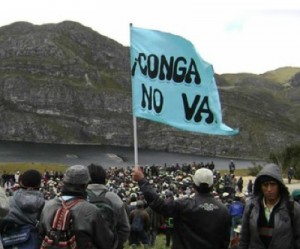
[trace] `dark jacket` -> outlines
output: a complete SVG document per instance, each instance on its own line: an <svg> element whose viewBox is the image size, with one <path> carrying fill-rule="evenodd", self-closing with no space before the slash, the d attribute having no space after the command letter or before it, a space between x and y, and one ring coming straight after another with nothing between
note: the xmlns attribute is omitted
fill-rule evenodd
<svg viewBox="0 0 300 249"><path fill-rule="evenodd" d="M30 225L36 226L39 220L41 212L44 206L45 201L42 193L37 190L32 190L20 189L14 192L13 196L9 197L9 214L3 218L2 222L13 222L19 225L32 224Z"/></svg>
<svg viewBox="0 0 300 249"><path fill-rule="evenodd" d="M258 222L263 195L262 195L260 179L265 176L269 176L275 179L279 183L280 201L278 207L274 208L274 225L272 238L268 248L273 249L300 249L300 205L293 201L293 213L291 217L288 205L289 200L289 194L288 190L284 184L282 179L280 170L278 166L274 164L267 164L257 176L254 185L254 195L246 204L245 211L244 211L242 228L240 242L240 249L266 249L260 238L258 231ZM294 222L290 222L292 218Z"/></svg>
<svg viewBox="0 0 300 249"><path fill-rule="evenodd" d="M149 215L150 222L149 229L149 230L153 231L157 231L164 222L164 217L161 215L153 211L153 208L152 210L149 206L145 209Z"/></svg>
<svg viewBox="0 0 300 249"><path fill-rule="evenodd" d="M159 197L159 196L146 179L142 179L139 183L140 188L151 208L162 215L175 218L174 219L173 242L172 249L193 249L197 248L206 249L227 249L230 241L230 234L231 218L228 210L225 205L216 199L210 194L197 194L192 198L185 198L174 200L165 200Z"/></svg>
<svg viewBox="0 0 300 249"><path fill-rule="evenodd" d="M142 219L143 227L144 231L148 231L149 230L150 222L150 218L148 212L143 208L137 208L133 210L130 212L129 219L131 225L133 221L135 216L140 216Z"/></svg>
<svg viewBox="0 0 300 249"><path fill-rule="evenodd" d="M89 184L87 188L88 190L93 191L96 195L100 195L103 191L106 191L105 196L106 198L110 200L113 206L114 212L116 216L116 224L115 224L118 236L118 247L116 248L123 248L123 244L126 242L129 237L130 231L130 226L129 221L124 202L122 201L118 195L113 192L108 191L105 185L101 184Z"/></svg>
<svg viewBox="0 0 300 249"><path fill-rule="evenodd" d="M0 229L2 230L6 226L10 227L14 224L19 226L24 225L31 224L29 225L37 226L40 216L43 207L45 202L43 194L37 190L33 190L19 189L14 192L13 196L9 196L9 212L1 221ZM0 248L3 248L1 241L0 243ZM41 241L37 242L41 244ZM5 203L1 204L4 205Z"/></svg>

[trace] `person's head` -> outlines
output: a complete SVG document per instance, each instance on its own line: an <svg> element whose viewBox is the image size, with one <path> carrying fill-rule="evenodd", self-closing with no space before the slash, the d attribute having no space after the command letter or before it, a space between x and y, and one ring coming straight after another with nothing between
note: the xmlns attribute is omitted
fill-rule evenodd
<svg viewBox="0 0 300 249"><path fill-rule="evenodd" d="M211 191L213 187L213 175L212 171L206 168L199 168L195 173L193 177L194 187L198 193L207 193Z"/></svg>
<svg viewBox="0 0 300 249"><path fill-rule="evenodd" d="M275 202L279 199L280 195L279 190L279 184L277 180L273 178L268 176L265 176L260 179L262 193L267 203L268 202Z"/></svg>
<svg viewBox="0 0 300 249"><path fill-rule="evenodd" d="M19 180L19 184L21 188L26 189L34 189L38 190L40 188L42 176L40 172L36 170L32 169L26 171L20 176Z"/></svg>
<svg viewBox="0 0 300 249"><path fill-rule="evenodd" d="M136 202L138 198L136 193L131 193L130 196L130 202Z"/></svg>
<svg viewBox="0 0 300 249"><path fill-rule="evenodd" d="M165 194L166 198L173 199L174 199L174 195L172 191L168 190L165 192Z"/></svg>
<svg viewBox="0 0 300 249"><path fill-rule="evenodd" d="M90 175L88 170L86 166L80 165L75 165L68 167L65 173L63 178L63 182L64 184L79 185L86 185L89 183L90 179Z"/></svg>
<svg viewBox="0 0 300 249"><path fill-rule="evenodd" d="M104 168L100 165L98 165L91 163L93 164L88 165L88 168L87 166L91 179L91 183L101 184L105 184L106 178L106 172Z"/></svg>
<svg viewBox="0 0 300 249"><path fill-rule="evenodd" d="M138 200L136 203L136 208L140 209L144 208L144 202L142 200Z"/></svg>
<svg viewBox="0 0 300 249"><path fill-rule="evenodd" d="M260 196L265 198L266 201L268 201L272 202L277 201L280 197L287 198L288 198L289 194L289 192L283 181L281 171L278 165L274 164L268 164L263 167L263 168L258 174L255 180L254 185L254 195Z"/></svg>
<svg viewBox="0 0 300 249"><path fill-rule="evenodd" d="M90 177L89 172L86 166L80 165L76 165L68 167L64 175L63 180L62 195L84 196L86 196L86 192L85 191L90 180Z"/></svg>

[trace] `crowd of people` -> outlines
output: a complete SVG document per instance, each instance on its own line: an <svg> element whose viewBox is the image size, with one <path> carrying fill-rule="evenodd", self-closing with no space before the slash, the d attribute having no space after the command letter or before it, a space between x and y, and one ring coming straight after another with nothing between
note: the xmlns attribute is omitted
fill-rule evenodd
<svg viewBox="0 0 300 249"><path fill-rule="evenodd" d="M75 165L67 168L66 172L46 172L42 174L36 170L29 170L12 174L2 174L2 188L0 192L0 228L2 232L11 223L19 225L30 224L38 229L39 238L38 245L46 247L45 237L49 239L52 223L55 216L56 210L75 199L81 199L71 207L77 248L104 248L119 249L123 248L127 242L131 248L136 248L141 245L145 248L155 247L157 234L162 233L165 237L165 247L180 248L218 248L222 249L235 248L300 248L300 240L298 243L298 224L300 207L297 202L292 202L293 208L293 215L290 221L287 217L289 193L282 180L281 173L278 166L272 164L266 165L258 175L254 183L250 180L245 189L242 177L234 176L235 166L232 160L228 167L228 172L222 175L215 168L213 162L207 163L176 164L172 165L118 168L113 166L105 170L101 165L91 164L87 166ZM101 196L109 200L114 216L113 221L107 221L97 206L92 201L93 196ZM289 241L289 247L279 247L274 245L277 232ZM292 228L290 233L284 233L284 229Z"/></svg>

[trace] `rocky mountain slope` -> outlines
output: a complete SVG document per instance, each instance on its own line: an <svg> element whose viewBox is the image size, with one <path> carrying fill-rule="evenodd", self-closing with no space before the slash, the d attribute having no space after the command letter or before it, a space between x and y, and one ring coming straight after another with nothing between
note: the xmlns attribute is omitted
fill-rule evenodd
<svg viewBox="0 0 300 249"><path fill-rule="evenodd" d="M129 55L129 49L81 24L69 21L57 24L35 25L24 22L15 23L0 28L0 140L27 141L42 143L73 143L129 146L133 146L133 131L131 107L131 89ZM221 156L262 159L267 157L271 151L276 151L289 145L300 142L300 68L290 68L286 67L260 75L248 74L232 74L216 75L222 106L224 124L240 129L240 135L232 137L213 136L184 132L161 124L138 119L138 143L140 148L197 154L211 156Z"/></svg>

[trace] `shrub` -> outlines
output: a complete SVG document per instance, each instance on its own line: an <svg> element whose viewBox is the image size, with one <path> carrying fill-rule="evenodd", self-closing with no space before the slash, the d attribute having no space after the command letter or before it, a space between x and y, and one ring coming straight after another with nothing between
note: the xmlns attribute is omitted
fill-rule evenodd
<svg viewBox="0 0 300 249"><path fill-rule="evenodd" d="M274 163L280 166L282 166L283 172L287 173L287 170L291 167L293 167L295 171L295 178L298 179L300 178L300 144L296 144L298 145L292 145L288 147L285 148L284 151L276 153L271 153L269 157L270 160Z"/></svg>
<svg viewBox="0 0 300 249"><path fill-rule="evenodd" d="M262 165L257 165L255 163L253 167L248 167L248 174L251 176L255 176L260 172L263 167Z"/></svg>

